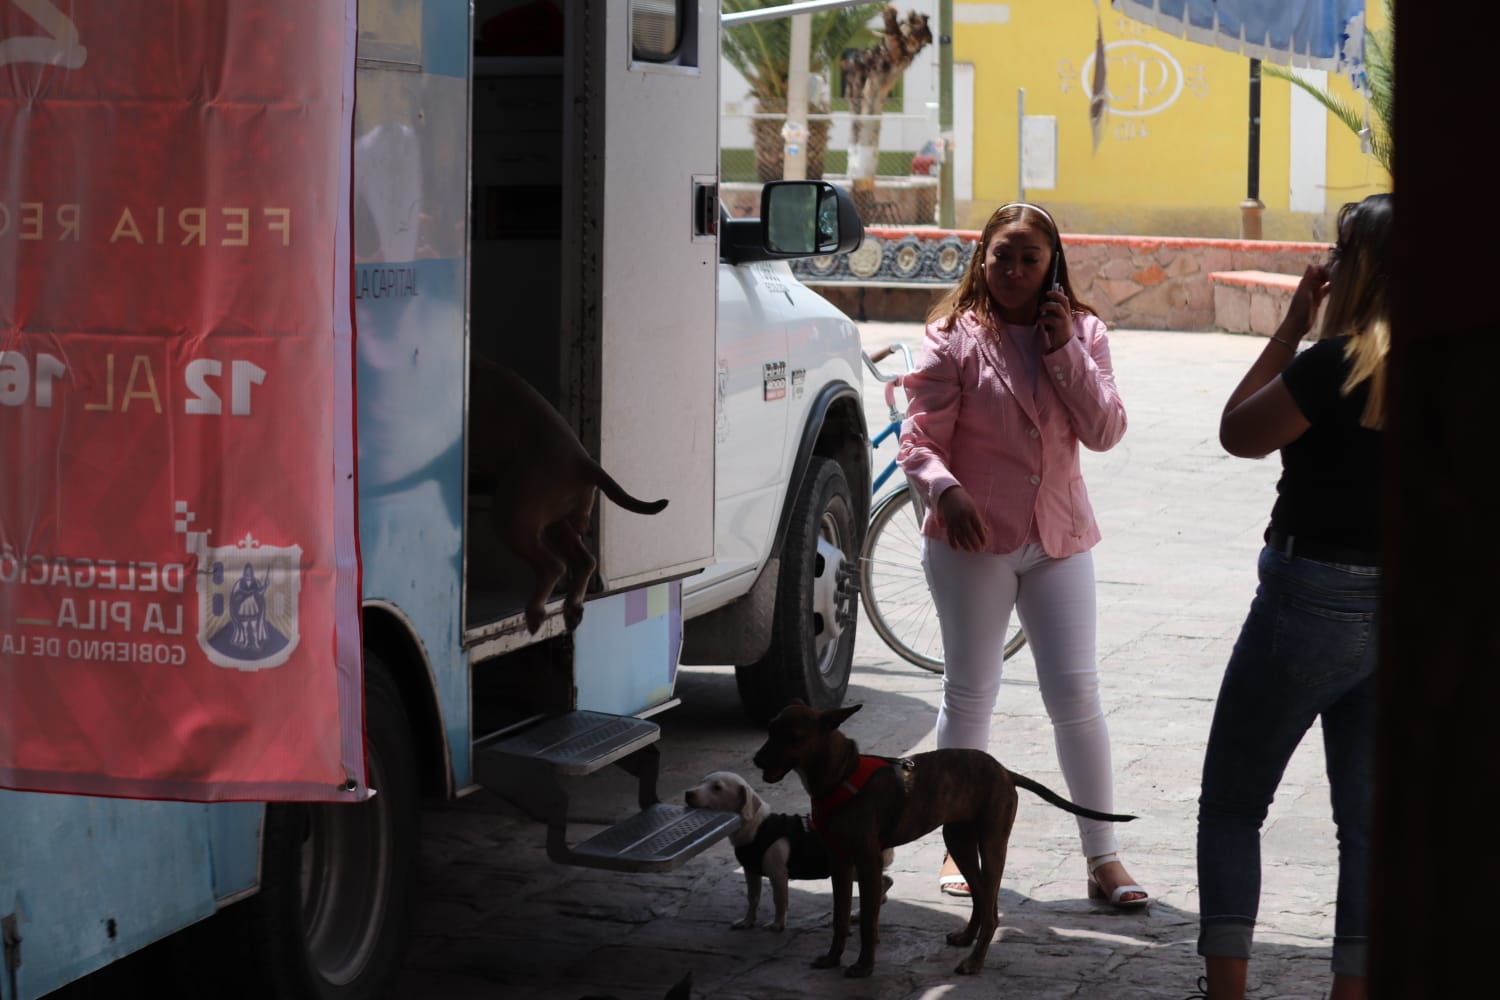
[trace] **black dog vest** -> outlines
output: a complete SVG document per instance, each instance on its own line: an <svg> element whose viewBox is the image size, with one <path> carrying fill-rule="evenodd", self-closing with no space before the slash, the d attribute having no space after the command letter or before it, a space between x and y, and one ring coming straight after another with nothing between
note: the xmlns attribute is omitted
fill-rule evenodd
<svg viewBox="0 0 1500 1000"><path fill-rule="evenodd" d="M761 860L766 850L776 841L784 837L789 840L790 850L787 864L789 877L799 879L823 879L831 876L827 852L820 838L809 827L806 816L774 813L765 818L752 841L734 848L735 855L744 869L762 869Z"/></svg>

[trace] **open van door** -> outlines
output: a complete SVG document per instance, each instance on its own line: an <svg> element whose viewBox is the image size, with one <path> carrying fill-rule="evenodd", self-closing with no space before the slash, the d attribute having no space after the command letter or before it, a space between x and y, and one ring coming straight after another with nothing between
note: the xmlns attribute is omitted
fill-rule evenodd
<svg viewBox="0 0 1500 1000"><path fill-rule="evenodd" d="M607 470L630 470L628 489L648 499L665 495L657 484L674 484L667 510L646 520L602 502L599 514L599 574L607 589L619 589L699 568L713 560L713 477L684 480L681 468L713 468L718 141L718 24L715 10L693 2L633 2L581 5L589 12L572 20L566 58L580 64L569 79L578 90L564 106L581 110L566 133L564 161L583 181L580 199L565 213L563 259L578 261L576 295L564 288L564 323L572 349L563 359L563 412L572 414L586 446ZM611 530L628 520L629 531Z"/></svg>

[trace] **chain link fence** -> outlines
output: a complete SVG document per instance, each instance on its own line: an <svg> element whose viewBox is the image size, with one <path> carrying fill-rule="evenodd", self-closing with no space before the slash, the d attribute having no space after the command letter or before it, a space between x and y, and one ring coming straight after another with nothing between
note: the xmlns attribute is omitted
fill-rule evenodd
<svg viewBox="0 0 1500 1000"><path fill-rule="evenodd" d="M726 111L721 114L721 179L727 182L764 182L783 178L783 127L787 121L786 114ZM882 143L876 173L881 176L935 175L935 161L931 155L922 155L926 132L931 130L928 115L888 114L882 116ZM846 112L808 115L807 178L812 179L846 177L852 115Z"/></svg>
<svg viewBox="0 0 1500 1000"><path fill-rule="evenodd" d="M855 202L866 225L933 224L936 205L938 165L931 140L925 139L932 129L927 115L888 114L881 116L881 146L876 165L877 187L875 194L855 193ZM759 184L784 178L784 114L732 110L721 113L721 177L726 195L738 191L747 209L757 204ZM846 112L808 115L806 178L826 179L848 187L848 153L853 115ZM734 198L725 198L732 212L736 212Z"/></svg>

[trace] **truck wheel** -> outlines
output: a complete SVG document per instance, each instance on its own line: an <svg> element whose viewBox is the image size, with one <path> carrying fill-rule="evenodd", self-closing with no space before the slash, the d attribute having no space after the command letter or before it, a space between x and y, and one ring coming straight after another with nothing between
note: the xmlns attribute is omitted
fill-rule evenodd
<svg viewBox="0 0 1500 1000"><path fill-rule="evenodd" d="M419 844L420 799L416 755L408 719L396 682L378 654L365 650L366 723L369 784L379 794L360 804L271 804L267 807L262 852L262 890L247 903L272 996L308 1000L364 1000L387 994L401 965Z"/></svg>
<svg viewBox="0 0 1500 1000"><path fill-rule="evenodd" d="M840 706L848 686L854 649L857 556L860 542L848 486L839 463L827 458L813 457L793 509L783 547L770 646L765 656L756 663L736 667L736 678L742 706L751 719L763 723L795 698L822 709Z"/></svg>

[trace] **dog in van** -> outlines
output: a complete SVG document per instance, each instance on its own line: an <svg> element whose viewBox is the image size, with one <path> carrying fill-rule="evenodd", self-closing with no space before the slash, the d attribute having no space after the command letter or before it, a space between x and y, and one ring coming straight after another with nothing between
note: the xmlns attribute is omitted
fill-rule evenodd
<svg viewBox="0 0 1500 1000"><path fill-rule="evenodd" d="M492 490L491 521L500 540L535 573L535 586L523 612L528 630L535 635L546 617L545 605L565 574L570 583L562 605L565 628L575 630L582 618L584 597L598 562L585 544L598 491L625 510L644 515L656 514L667 506L668 500L643 501L626 492L586 451L562 416L537 390L512 370L475 354L471 360L470 425L470 475L473 482L487 484Z"/></svg>

